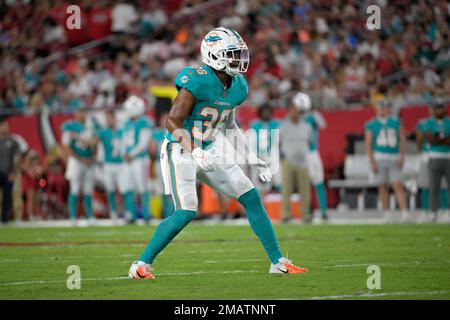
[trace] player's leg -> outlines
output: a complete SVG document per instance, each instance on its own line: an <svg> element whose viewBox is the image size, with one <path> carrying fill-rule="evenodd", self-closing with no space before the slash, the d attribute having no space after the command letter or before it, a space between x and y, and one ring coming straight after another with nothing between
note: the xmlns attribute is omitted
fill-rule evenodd
<svg viewBox="0 0 450 320"><path fill-rule="evenodd" d="M225 166L220 167L216 165L216 171L205 173L201 172L198 176L199 180L209 185L214 189L227 195L236 198L241 205L245 208L248 220L252 229L260 240L271 262L276 264L282 256L280 248L270 221L263 205L262 200L258 192L251 182L237 165Z"/></svg>
<svg viewBox="0 0 450 320"><path fill-rule="evenodd" d="M403 186L402 177L402 172L395 161L389 161L388 173L390 181L392 181L392 185L395 197L400 210L402 214L402 220L405 221L409 218L408 217L407 204L405 191Z"/></svg>
<svg viewBox="0 0 450 320"><path fill-rule="evenodd" d="M115 194L116 188L116 183L119 184L118 177L118 170L117 165L113 164L106 163L103 168L103 181L107 196L107 200L111 218L117 218L117 207Z"/></svg>
<svg viewBox="0 0 450 320"><path fill-rule="evenodd" d="M292 214L291 205L291 201L290 199L293 192L294 186L294 181L293 168L287 160L282 160L281 164L282 176L282 182L281 186L282 196L282 219L285 221L290 218Z"/></svg>
<svg viewBox="0 0 450 320"><path fill-rule="evenodd" d="M197 176L199 180L207 184L216 190L230 197L236 198L241 205L245 208L249 223L254 233L256 234L264 248L271 262L270 273L300 273L307 272L307 269L296 267L285 258L282 255L276 236L260 195L250 180L238 165L224 159L224 155L216 149L213 148L212 152L215 152L219 157L216 163L216 169L211 172L200 172Z"/></svg>
<svg viewBox="0 0 450 320"><path fill-rule="evenodd" d="M3 191L1 204L2 202L1 211L2 209L1 215L2 213L1 219L3 223L7 223L8 222L10 210L11 210L12 202L13 183L9 180L7 175L5 174L1 174L0 172L0 187Z"/></svg>
<svg viewBox="0 0 450 320"><path fill-rule="evenodd" d="M69 181L69 185L68 206L69 218L73 221L76 219L78 202L78 197L80 193L81 189L82 182L81 177L82 170L81 163L77 160L75 158L69 157L65 175L66 179Z"/></svg>
<svg viewBox="0 0 450 320"><path fill-rule="evenodd" d="M383 183L378 186L378 188L379 198L381 202L383 211L386 212L389 210L389 194L388 185L385 183Z"/></svg>
<svg viewBox="0 0 450 320"><path fill-rule="evenodd" d="M389 182L388 175L387 166L384 160L376 160L377 170L375 173L371 172L370 178L373 183L378 186L378 199L381 203L385 222L389 220L391 215L389 211L389 195L388 180Z"/></svg>
<svg viewBox="0 0 450 320"><path fill-rule="evenodd" d="M311 210L311 187L308 170L307 168L297 168L296 171L297 184L299 187L299 192L301 196L301 209L303 216L307 219L304 221L311 221L312 217Z"/></svg>
<svg viewBox="0 0 450 320"><path fill-rule="evenodd" d="M447 188L445 188L441 189L441 195L443 192L443 195L441 201L441 208L443 208L447 210L449 209L449 200L450 180L450 159L445 159L444 170L444 176L447 184Z"/></svg>
<svg viewBox="0 0 450 320"><path fill-rule="evenodd" d="M181 146L177 143L163 143L161 153L161 165L164 177L165 184L170 190L175 206L175 210L173 214L166 218L159 224L145 250L139 260L147 264L152 264L154 259L187 224L195 218L198 202L196 188L196 165L189 154L183 152Z"/></svg>
<svg viewBox="0 0 450 320"><path fill-rule="evenodd" d="M132 174L131 165L128 163L121 163L120 166L118 178L119 181L118 186L120 192L123 200L124 206L126 212L126 216L129 217L131 223L136 222L137 215L135 201L134 183Z"/></svg>
<svg viewBox="0 0 450 320"><path fill-rule="evenodd" d="M327 199L326 188L324 182L324 171L322 162L319 153L316 151L308 155L308 168L310 175L311 180L315 188L317 200L318 202L322 217L325 219L327 218L327 212L328 208Z"/></svg>
<svg viewBox="0 0 450 320"><path fill-rule="evenodd" d="M436 219L439 206L439 194L443 172L443 169L441 159L430 159L428 164L430 189L430 209Z"/></svg>
<svg viewBox="0 0 450 320"><path fill-rule="evenodd" d="M149 199L150 199L148 187L149 175L149 158L137 158L132 161L131 164L132 173L136 184L137 192L139 193L142 210L142 214L145 221L149 221L150 217L149 206Z"/></svg>
<svg viewBox="0 0 450 320"><path fill-rule="evenodd" d="M94 166L90 166L84 168L82 176L83 190L83 205L86 213L86 217L90 220L94 218L93 213L93 197L92 197L94 189L95 177L95 170Z"/></svg>

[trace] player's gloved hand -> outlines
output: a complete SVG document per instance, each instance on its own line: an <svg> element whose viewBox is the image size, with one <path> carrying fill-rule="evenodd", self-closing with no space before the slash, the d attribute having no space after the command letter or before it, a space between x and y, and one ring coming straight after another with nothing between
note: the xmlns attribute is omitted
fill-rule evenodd
<svg viewBox="0 0 450 320"><path fill-rule="evenodd" d="M203 170L207 172L214 171L215 169L214 159L217 157L214 155L210 152L206 150L202 150L200 147L196 147L191 153L192 157L199 167Z"/></svg>
<svg viewBox="0 0 450 320"><path fill-rule="evenodd" d="M248 159L249 164L253 166L257 171L258 176L261 181L265 183L270 183L272 179L272 174L268 163L260 159L254 155L250 155Z"/></svg>

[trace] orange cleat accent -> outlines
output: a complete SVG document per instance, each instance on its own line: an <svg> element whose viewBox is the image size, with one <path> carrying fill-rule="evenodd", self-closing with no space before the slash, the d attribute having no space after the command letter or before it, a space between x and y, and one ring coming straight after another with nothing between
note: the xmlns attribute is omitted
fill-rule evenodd
<svg viewBox="0 0 450 320"><path fill-rule="evenodd" d="M142 265L137 267L135 275L135 279L144 279L148 280L153 279L155 278L150 269L148 266L149 265Z"/></svg>
<svg viewBox="0 0 450 320"><path fill-rule="evenodd" d="M296 274L305 273L309 271L307 270L309 269L296 266L293 264L289 262L284 262L283 264L286 268L287 269L289 274Z"/></svg>

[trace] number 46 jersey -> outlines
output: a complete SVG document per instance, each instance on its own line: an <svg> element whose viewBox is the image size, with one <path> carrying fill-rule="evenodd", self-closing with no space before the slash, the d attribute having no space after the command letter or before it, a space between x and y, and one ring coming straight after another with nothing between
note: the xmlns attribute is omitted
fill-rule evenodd
<svg viewBox="0 0 450 320"><path fill-rule="evenodd" d="M394 156L398 154L399 150L399 133L401 122L399 118L390 116L385 119L376 118L366 123L365 129L371 131L373 135L372 144L372 149L376 155L374 156L381 155L387 156L391 155Z"/></svg>
<svg viewBox="0 0 450 320"><path fill-rule="evenodd" d="M200 67L185 67L175 79L175 85L178 91L183 88L191 93L195 98L195 103L189 115L184 120L182 126L190 133L190 137L202 148L208 147L213 141L225 122L232 112L234 108L244 102L247 97L248 91L248 87L246 79L240 73L232 78L231 86L225 88L223 84L212 68L208 66ZM166 138L170 141L176 141L169 132Z"/></svg>

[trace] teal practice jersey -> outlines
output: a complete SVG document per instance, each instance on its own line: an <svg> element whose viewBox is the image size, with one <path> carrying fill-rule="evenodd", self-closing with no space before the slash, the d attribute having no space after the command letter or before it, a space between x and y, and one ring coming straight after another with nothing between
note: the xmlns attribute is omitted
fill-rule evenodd
<svg viewBox="0 0 450 320"><path fill-rule="evenodd" d="M61 127L62 134L68 133L72 135L70 139L69 146L73 153L77 156L81 158L91 158L94 154L96 148L88 146L87 141L91 136L89 132L87 131L86 126L82 123L78 121L74 120L70 120L64 122Z"/></svg>
<svg viewBox="0 0 450 320"><path fill-rule="evenodd" d="M312 113L308 113L305 117L305 121L311 125L312 129L312 135L310 145L309 144L310 151L317 151L318 149L318 125Z"/></svg>
<svg viewBox="0 0 450 320"><path fill-rule="evenodd" d="M97 130L96 132L104 148L104 159L105 163L121 163L123 159L122 158L121 153L122 133L121 129L112 130L114 129L108 127L102 128Z"/></svg>
<svg viewBox="0 0 450 320"><path fill-rule="evenodd" d="M177 89L183 88L190 92L195 98L195 103L190 113L184 120L182 125L190 134L190 136L200 147L205 148L213 141L234 108L244 102L247 97L248 91L248 86L245 77L240 74L232 77L232 82L230 88L224 88L223 84L215 73L213 69L208 66L200 67L185 67L176 78L174 82ZM171 141L175 141L170 133L166 137Z"/></svg>
<svg viewBox="0 0 450 320"><path fill-rule="evenodd" d="M258 156L266 157L271 154L272 140L272 130L278 130L280 123L278 120L262 121L264 120L256 120L251 124L250 128L254 130L256 135L256 149Z"/></svg>
<svg viewBox="0 0 450 320"><path fill-rule="evenodd" d="M426 122L429 120L427 119L423 119L419 121L416 127L416 131L421 133L424 134L425 132L426 126ZM428 152L430 147L430 145L424 138L423 140L421 150L423 152Z"/></svg>
<svg viewBox="0 0 450 320"><path fill-rule="evenodd" d="M400 118L390 116L385 119L375 118L367 122L364 129L371 131L373 135L372 145L372 149L375 153L396 155L399 151L399 131L401 124Z"/></svg>
<svg viewBox="0 0 450 320"><path fill-rule="evenodd" d="M424 125L424 130L429 133L433 135L437 135L441 138L445 138L450 136L450 119L447 115L445 118L441 120L431 117L427 119ZM429 151L430 154L446 154L446 155L450 153L450 146L438 144L438 145L434 144L430 144Z"/></svg>
<svg viewBox="0 0 450 320"><path fill-rule="evenodd" d="M153 128L154 124L153 120L146 116L142 116L135 120L129 120L124 124L123 131L123 138L124 150L125 154L129 154L137 145L139 141L139 137L143 129L147 129L150 130L150 135ZM140 158L149 156L148 150L147 148L140 152L136 157Z"/></svg>

